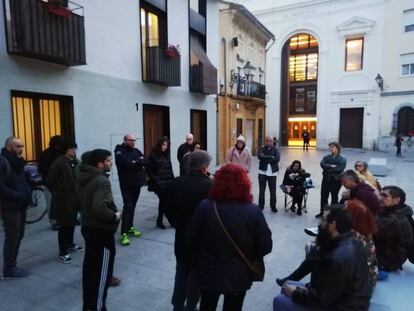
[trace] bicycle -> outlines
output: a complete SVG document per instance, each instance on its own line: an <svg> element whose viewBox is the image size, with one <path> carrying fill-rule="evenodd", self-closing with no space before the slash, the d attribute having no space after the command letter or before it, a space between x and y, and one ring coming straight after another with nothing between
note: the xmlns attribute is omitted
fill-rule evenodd
<svg viewBox="0 0 414 311"><path fill-rule="evenodd" d="M26 177L32 189L32 197L31 204L27 208L26 217L26 221L25 219L26 224L32 224L37 222L41 220L48 212L48 206L46 197L44 192L45 190L43 185L41 176L38 171L37 166L31 165L25 166L25 171Z"/></svg>

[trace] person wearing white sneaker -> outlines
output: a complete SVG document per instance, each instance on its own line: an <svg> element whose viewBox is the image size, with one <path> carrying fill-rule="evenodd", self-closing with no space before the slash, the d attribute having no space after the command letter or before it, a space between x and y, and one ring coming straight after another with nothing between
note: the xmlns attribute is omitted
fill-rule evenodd
<svg viewBox="0 0 414 311"><path fill-rule="evenodd" d="M75 194L75 167L79 164L79 160L76 157L76 151L77 147L76 143L68 143L63 146L64 154L54 161L51 166L46 181L47 186L50 190L52 195L52 204L54 207L56 219L59 226L58 232L59 260L64 263L71 263L72 259L69 253L75 252L82 248L73 243L77 213L79 209L79 203Z"/></svg>

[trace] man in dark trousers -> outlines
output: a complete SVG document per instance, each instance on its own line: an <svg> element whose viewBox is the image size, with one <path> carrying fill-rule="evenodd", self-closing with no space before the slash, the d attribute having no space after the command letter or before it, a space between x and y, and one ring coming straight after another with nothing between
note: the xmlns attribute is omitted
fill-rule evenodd
<svg viewBox="0 0 414 311"><path fill-rule="evenodd" d="M77 215L79 208L79 203L75 195L75 170L80 161L76 158L76 151L77 147L76 143L66 143L64 149L65 154L54 161L50 168L46 183L52 194L52 203L55 209L56 220L59 227L58 232L59 260L63 263L71 263L72 261L70 254L83 251L83 247L74 244L74 236L75 226L77 222Z"/></svg>
<svg viewBox="0 0 414 311"><path fill-rule="evenodd" d="M405 204L406 194L402 189L396 186L384 186L381 191L381 201L382 211L376 217L376 221L378 229L377 233L373 237L375 243L379 269L385 272L398 270L402 270L402 266L408 257L408 247L413 243L414 235L412 224L413 209Z"/></svg>
<svg viewBox="0 0 414 311"><path fill-rule="evenodd" d="M341 146L336 142L330 142L329 146L331 154L327 155L321 160L320 165L323 170L323 177L321 187L320 213L314 217L319 218L323 216L324 209L328 202L329 195L331 195L331 204L338 204L338 194L341 187L340 176L344 170L346 166L346 159L340 154L341 150Z"/></svg>
<svg viewBox="0 0 414 311"><path fill-rule="evenodd" d="M184 155L194 150L194 141L193 134L190 133L186 135L186 142L180 145L177 151L177 159L179 163L180 171L180 176L184 175L186 172L186 168L185 164L183 160L184 159Z"/></svg>
<svg viewBox="0 0 414 311"><path fill-rule="evenodd" d="M351 230L353 226L352 218L345 209L335 208L320 222L317 243L319 245L318 258L311 272L311 281L305 285L299 282L287 281L282 287L282 293L273 299L273 310L368 310L371 296L371 287L367 262L365 255L360 244L353 239Z"/></svg>
<svg viewBox="0 0 414 311"><path fill-rule="evenodd" d="M263 211L265 202L265 193L266 183L268 184L270 193L270 205L272 212L277 213L276 202L276 190L277 176L279 169L278 164L280 160L280 154L276 147L274 146L273 141L273 137L267 136L265 145L259 149L258 153L259 165L259 172L258 176L259 184L259 206Z"/></svg>
<svg viewBox="0 0 414 311"><path fill-rule="evenodd" d="M208 178L208 168L212 158L206 151L194 151L189 156L188 166L189 174L175 178L166 189L166 199L167 203L166 216L170 223L176 230L175 239L176 271L174 291L172 299L173 311L179 311L183 310L190 311L195 311L199 298L198 288L191 267L191 259L186 247L187 234L187 230L193 215L200 201L207 198L213 182Z"/></svg>
<svg viewBox="0 0 414 311"><path fill-rule="evenodd" d="M54 135L56 136L51 137L49 143L49 147L42 152L39 157L38 164L38 169L42 176L42 180L45 181L47 179L51 165L55 160L64 154L64 142L62 136L58 135ZM51 193L49 189L46 184L45 190L45 194L49 210L49 220L53 230L58 230L59 227L56 221L55 209L51 201Z"/></svg>
<svg viewBox="0 0 414 311"><path fill-rule="evenodd" d="M305 147L307 152L309 148L310 138L310 133L305 129L302 134L303 142L303 150L305 150Z"/></svg>
<svg viewBox="0 0 414 311"><path fill-rule="evenodd" d="M31 190L26 180L24 170L25 162L23 155L24 145L20 139L14 137L10 137L6 139L5 147L1 150L0 163L0 203L4 229L4 234L5 238L3 251L4 261L2 278L7 279L16 279L26 277L31 274L27 270L17 267L16 262L21 241L24 235L26 214L26 209L31 200Z"/></svg>
<svg viewBox="0 0 414 311"><path fill-rule="evenodd" d="M360 181L360 180L356 172L352 170L347 170L342 174L340 179L341 183L346 189L350 190L350 194L349 199L356 199L361 201L369 208L373 215L377 214L380 210L380 202L375 190L372 186L367 183Z"/></svg>
<svg viewBox="0 0 414 311"><path fill-rule="evenodd" d="M101 149L95 149L88 156L88 163L81 166L77 175L77 193L80 203L82 222L82 227L81 231L85 241L85 255L83 265L83 310L87 311L91 310L102 311L106 310L105 302L113 271L115 252L115 244L114 235L119 223L121 217L121 213L117 211L112 194L111 185L107 175L112 167L112 159L110 151Z"/></svg>
<svg viewBox="0 0 414 311"><path fill-rule="evenodd" d="M139 237L143 234L134 227L134 218L136 205L139 197L141 188L145 183L145 167L149 164L147 159L145 159L143 153L135 147L136 138L130 134L124 135L123 144L115 146L115 160L118 173L120 188L123 200L124 207L123 205L121 232L121 237L120 241L122 245L126 246L130 244L129 236L135 237Z"/></svg>

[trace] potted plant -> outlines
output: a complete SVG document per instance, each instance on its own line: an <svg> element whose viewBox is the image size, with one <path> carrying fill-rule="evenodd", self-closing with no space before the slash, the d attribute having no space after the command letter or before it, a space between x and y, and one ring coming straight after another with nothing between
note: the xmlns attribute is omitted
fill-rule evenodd
<svg viewBox="0 0 414 311"><path fill-rule="evenodd" d="M179 45L175 46L171 44L169 44L167 48L166 48L164 52L166 57L171 58L178 58L180 55L180 49Z"/></svg>
<svg viewBox="0 0 414 311"><path fill-rule="evenodd" d="M46 3L47 10L52 14L53 14L67 18L69 18L69 17L72 13L70 9L68 9L68 0L48 0Z"/></svg>

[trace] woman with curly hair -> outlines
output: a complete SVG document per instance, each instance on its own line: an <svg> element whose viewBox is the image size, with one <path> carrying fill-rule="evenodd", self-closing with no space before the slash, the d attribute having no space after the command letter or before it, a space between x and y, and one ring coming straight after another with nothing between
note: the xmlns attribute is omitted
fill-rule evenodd
<svg viewBox="0 0 414 311"><path fill-rule="evenodd" d="M208 199L204 200L200 203L192 221L189 231L189 247L195 259L195 267L201 291L200 311L207 311L216 310L220 294L224 296L223 310L235 311L242 310L243 303L246 292L250 288L255 277L251 268L253 262L263 262L263 257L271 252L272 246L271 233L260 208L252 202L251 183L246 171L242 166L234 164L226 164L215 175L214 184Z"/></svg>

